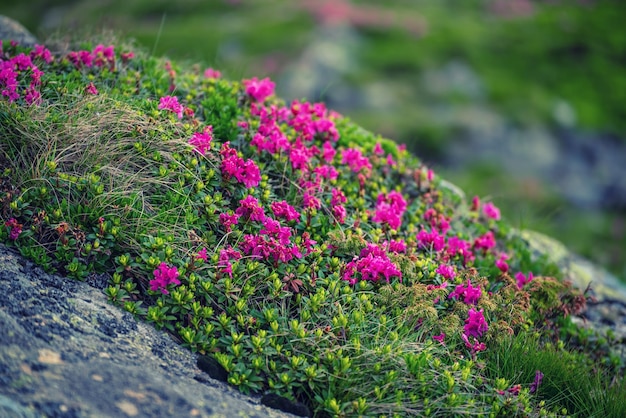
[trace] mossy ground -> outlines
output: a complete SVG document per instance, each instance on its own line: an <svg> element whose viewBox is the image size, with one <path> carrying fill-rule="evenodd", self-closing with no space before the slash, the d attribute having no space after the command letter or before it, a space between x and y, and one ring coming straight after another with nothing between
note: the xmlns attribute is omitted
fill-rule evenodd
<svg viewBox="0 0 626 418"><path fill-rule="evenodd" d="M422 161L394 143L365 130L319 103L284 102L274 96L270 80L229 81L194 67L154 57L118 40L93 38L93 42L50 44L52 55L4 43L3 59L16 82L3 85L7 97L0 101L2 189L0 237L45 268L82 280L96 271L111 275L106 292L112 302L165 330L187 348L214 357L228 374L228 382L246 393L273 393L305 403L317 416L624 416L626 388L621 381L624 365L608 339L583 340L568 316L585 308L586 296L563 281L556 266L533 256L526 243L489 202L465 201Z"/></svg>

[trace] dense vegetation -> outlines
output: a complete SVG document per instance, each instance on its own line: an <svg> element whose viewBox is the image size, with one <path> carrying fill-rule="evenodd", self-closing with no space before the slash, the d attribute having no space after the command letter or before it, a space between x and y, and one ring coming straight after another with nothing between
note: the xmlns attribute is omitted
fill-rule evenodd
<svg viewBox="0 0 626 418"><path fill-rule="evenodd" d="M321 103L284 102L274 95L274 83L268 79L224 80L218 70L184 66L137 51L128 45L110 40L74 45L25 48L8 42L3 45L0 73L0 165L2 181L0 238L47 269L82 280L99 271L111 277L105 292L113 303L171 333L182 345L215 359L227 374L227 381L245 393L273 393L304 404L318 416L461 416L625 416L626 385L622 379L624 365L609 336L593 336L572 324L568 317L585 307L586 296L563 280L557 268L532 252L517 231L501 220L499 209L491 202L466 198L403 147L366 131Z"/></svg>

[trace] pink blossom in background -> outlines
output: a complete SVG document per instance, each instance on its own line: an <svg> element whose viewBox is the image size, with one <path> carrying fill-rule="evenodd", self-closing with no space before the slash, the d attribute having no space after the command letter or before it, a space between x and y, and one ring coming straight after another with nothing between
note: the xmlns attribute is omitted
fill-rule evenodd
<svg viewBox="0 0 626 418"><path fill-rule="evenodd" d="M481 337L484 333L488 331L488 326L483 314L483 309L477 311L472 308L470 308L468 312L468 317L465 321L464 332L468 337L472 336L477 338Z"/></svg>
<svg viewBox="0 0 626 418"><path fill-rule="evenodd" d="M33 59L37 59L37 58L42 60L46 63L49 64L53 61L53 57L50 51L43 45L36 44L32 51L30 53L30 57Z"/></svg>
<svg viewBox="0 0 626 418"><path fill-rule="evenodd" d="M204 72L204 76L205 78L214 79L219 79L221 76L221 72L212 68L208 67Z"/></svg>
<svg viewBox="0 0 626 418"><path fill-rule="evenodd" d="M446 337L445 333L442 332L440 335L436 335L432 336L433 339L438 342L443 344L444 343L445 335Z"/></svg>
<svg viewBox="0 0 626 418"><path fill-rule="evenodd" d="M496 261L495 263L499 270L503 273L504 273L508 272L509 268L509 264L505 261L510 257L505 253L501 253L499 257Z"/></svg>
<svg viewBox="0 0 626 418"><path fill-rule="evenodd" d="M384 151L382 147L380 142L377 142L374 147L373 152L374 154L380 156L384 155Z"/></svg>
<svg viewBox="0 0 626 418"><path fill-rule="evenodd" d="M201 260L205 262L207 262L208 258L207 251L206 247L204 247L196 254L195 258L198 260Z"/></svg>
<svg viewBox="0 0 626 418"><path fill-rule="evenodd" d="M335 167L331 165L324 165L322 166L318 166L314 168L313 173L322 178L330 180L334 180L338 178L339 174Z"/></svg>
<svg viewBox="0 0 626 418"><path fill-rule="evenodd" d="M517 283L518 288L521 289L528 283L532 281L534 277L532 272L529 272L527 276L521 272L517 272L515 276Z"/></svg>
<svg viewBox="0 0 626 418"><path fill-rule="evenodd" d="M388 245L388 249L390 252L397 253L405 253L407 249L407 247L405 241L401 239L397 240L393 240L389 241Z"/></svg>
<svg viewBox="0 0 626 418"><path fill-rule="evenodd" d="M481 236L477 238L474 242L474 247L477 249L482 249L486 251L494 247L495 247L496 243L494 234L492 231L488 231L488 232Z"/></svg>
<svg viewBox="0 0 626 418"><path fill-rule="evenodd" d="M93 82L91 82L86 86L85 91L88 93L94 95L98 95L99 93Z"/></svg>
<svg viewBox="0 0 626 418"><path fill-rule="evenodd" d="M347 211L343 205L335 205L332 207L332 211L333 215L339 224L343 224L345 221L347 215Z"/></svg>
<svg viewBox="0 0 626 418"><path fill-rule="evenodd" d="M321 207L321 200L308 192L303 193L303 207L305 208L318 209Z"/></svg>
<svg viewBox="0 0 626 418"><path fill-rule="evenodd" d="M382 193L378 195L374 216L372 218L372 222L383 223L387 223L391 229L397 230L401 224L403 215L406 210L407 204L401 193L395 191L391 191L386 195Z"/></svg>
<svg viewBox="0 0 626 418"><path fill-rule="evenodd" d="M441 251L445 245L445 238L436 231L427 232L423 228L416 236L418 243L419 248L430 250L437 252Z"/></svg>
<svg viewBox="0 0 626 418"><path fill-rule="evenodd" d="M487 218L493 219L496 220L500 220L500 210L491 202L487 202L483 207L483 212Z"/></svg>
<svg viewBox="0 0 626 418"><path fill-rule="evenodd" d="M155 278L150 281L151 291L160 291L164 294L168 294L167 286L170 284L180 285L180 281L178 279L179 273L176 267L168 267L165 262L161 262L161 263L153 273Z"/></svg>
<svg viewBox="0 0 626 418"><path fill-rule="evenodd" d="M325 141L323 145L322 157L327 163L331 163L336 155L336 151L332 145L333 144L329 141Z"/></svg>
<svg viewBox="0 0 626 418"><path fill-rule="evenodd" d="M167 110L171 111L177 115L178 119L182 119L183 115L183 109L184 111L183 105L180 104L176 96L165 96L160 98L160 101L158 107L159 110Z"/></svg>
<svg viewBox="0 0 626 418"><path fill-rule="evenodd" d="M210 146L213 139L213 129L211 125L206 126L203 132L194 132L188 143L194 147L195 151L201 154L201 155L205 155L208 150L210 150Z"/></svg>
<svg viewBox="0 0 626 418"><path fill-rule="evenodd" d="M259 81L257 77L253 77L252 79L243 80L243 83L246 89L246 93L258 102L262 102L268 97L274 93L275 84L269 78L265 78Z"/></svg>
<svg viewBox="0 0 626 418"><path fill-rule="evenodd" d="M462 338L467 348L468 348L473 352L477 352L486 350L486 346L484 343L480 342L474 337L471 338L473 338L473 342L474 343L470 342L469 337L466 333L462 333Z"/></svg>
<svg viewBox="0 0 626 418"><path fill-rule="evenodd" d="M472 199L472 203L471 208L472 211L478 211L480 207L480 199L478 196L474 196Z"/></svg>
<svg viewBox="0 0 626 418"><path fill-rule="evenodd" d="M332 196L331 200L331 204L332 206L345 203L347 202L347 199L344 193L338 188L333 188L331 191Z"/></svg>

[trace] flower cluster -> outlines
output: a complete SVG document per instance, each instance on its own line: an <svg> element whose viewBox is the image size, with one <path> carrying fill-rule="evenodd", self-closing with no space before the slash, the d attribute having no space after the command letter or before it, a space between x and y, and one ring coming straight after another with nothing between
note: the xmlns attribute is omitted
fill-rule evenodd
<svg viewBox="0 0 626 418"><path fill-rule="evenodd" d="M180 104L176 96L165 96L160 98L158 109L161 110L169 110L177 115L178 119L182 119L184 111L184 105Z"/></svg>
<svg viewBox="0 0 626 418"><path fill-rule="evenodd" d="M194 147L195 151L202 155L206 155L206 153L210 148L211 143L213 139L213 127L210 125L206 126L203 132L195 132L189 140L188 143Z"/></svg>
<svg viewBox="0 0 626 418"><path fill-rule="evenodd" d="M269 78L265 78L259 81L257 77L251 79L243 80L243 83L246 89L246 93L258 102L263 102L267 97L271 96L274 92L275 85Z"/></svg>
<svg viewBox="0 0 626 418"><path fill-rule="evenodd" d="M526 275L521 272L517 272L515 276L518 288L521 289L528 283L532 281L534 277L532 272L530 272Z"/></svg>
<svg viewBox="0 0 626 418"><path fill-rule="evenodd" d="M371 244L361 251L360 255L346 265L342 278L351 284L355 284L359 279L377 282L383 278L388 284L393 276L402 279L402 274L398 268L391 261L382 249L378 246Z"/></svg>
<svg viewBox="0 0 626 418"><path fill-rule="evenodd" d="M9 234L9 239L13 240L14 242L18 238L22 231L23 225L19 223L18 222L15 218L10 218L9 220L5 222L5 226L9 228L10 229Z"/></svg>
<svg viewBox="0 0 626 418"><path fill-rule="evenodd" d="M41 94L39 90L43 73L38 66L33 63L31 56L21 53L6 60L0 59L0 83L1 95L7 98L10 103L18 100L22 95L25 102L30 105L39 103L41 99ZM26 81L30 78L30 82Z"/></svg>
<svg viewBox="0 0 626 418"><path fill-rule="evenodd" d="M471 305L476 305L482 294L481 287L473 287L469 280L468 280L466 285L461 284L456 286L455 290L448 295L448 298L459 300L462 298L464 303Z"/></svg>
<svg viewBox="0 0 626 418"><path fill-rule="evenodd" d="M81 69L83 67L91 68L92 67L100 67L98 68L106 67L112 70L115 68L115 60L114 47L111 45L106 47L100 43L91 51L85 50L68 52L67 58L77 69Z"/></svg>
<svg viewBox="0 0 626 418"><path fill-rule="evenodd" d="M230 147L230 142L226 142L222 146L220 153L222 161L221 167L222 173L226 178L234 177L239 182L244 184L248 188L257 186L261 179L260 169L252 159L245 160L237 155L237 151Z"/></svg>
<svg viewBox="0 0 626 418"><path fill-rule="evenodd" d="M372 222L387 223L391 229L397 230L401 224L403 215L406 210L407 204L402 195L396 191L392 191L386 195L382 193L378 196L374 215L372 218Z"/></svg>
<svg viewBox="0 0 626 418"><path fill-rule="evenodd" d="M353 172L358 173L363 170L367 176L370 172L371 174L372 167L371 163L368 158L364 156L360 150L356 148L347 148L342 151L341 156L341 164L347 164Z"/></svg>
<svg viewBox="0 0 626 418"><path fill-rule="evenodd" d="M152 291L160 291L164 294L168 294L167 286L171 284L179 285L182 282L178 279L179 273L175 266L169 267L165 262L161 262L157 269L153 271L154 279L150 280L150 286Z"/></svg>

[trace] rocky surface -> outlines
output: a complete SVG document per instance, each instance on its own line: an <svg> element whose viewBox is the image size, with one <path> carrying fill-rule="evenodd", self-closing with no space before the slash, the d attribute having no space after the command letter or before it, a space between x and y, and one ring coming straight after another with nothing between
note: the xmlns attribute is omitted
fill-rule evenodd
<svg viewBox="0 0 626 418"><path fill-rule="evenodd" d="M0 15L0 40L13 40L22 45L28 45L33 46L37 43L37 39L22 25L14 20L4 15Z"/></svg>
<svg viewBox="0 0 626 418"><path fill-rule="evenodd" d="M46 273L5 246L0 245L0 417L233 417L286 417L291 415L262 406L259 398L244 396L224 383L214 380L197 368L195 355L180 346L167 335L136 319L128 313L108 303L103 291L86 283Z"/></svg>

